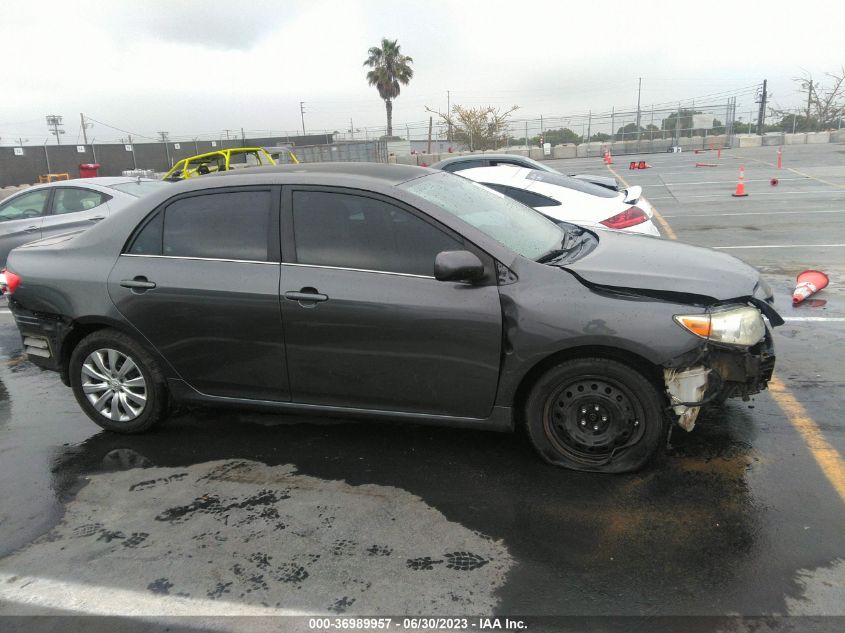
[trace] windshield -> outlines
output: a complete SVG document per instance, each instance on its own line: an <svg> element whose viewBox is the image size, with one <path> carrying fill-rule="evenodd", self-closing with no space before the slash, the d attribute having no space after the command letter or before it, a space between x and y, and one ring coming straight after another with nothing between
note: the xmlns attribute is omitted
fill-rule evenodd
<svg viewBox="0 0 845 633"><path fill-rule="evenodd" d="M416 179L400 185L404 189L434 204L478 229L513 251L525 257L536 260L546 254L559 248L566 235L564 230L532 209L504 195L465 178L444 172Z"/></svg>
<svg viewBox="0 0 845 633"><path fill-rule="evenodd" d="M595 184L558 173L538 170L531 170L526 177L528 179L560 186L592 195L605 198L614 198L619 196L619 193Z"/></svg>
<svg viewBox="0 0 845 633"><path fill-rule="evenodd" d="M161 181L155 181L147 180L138 181L134 181L109 185L109 187L136 197L142 197L157 191L161 190L161 188L170 186L169 182Z"/></svg>

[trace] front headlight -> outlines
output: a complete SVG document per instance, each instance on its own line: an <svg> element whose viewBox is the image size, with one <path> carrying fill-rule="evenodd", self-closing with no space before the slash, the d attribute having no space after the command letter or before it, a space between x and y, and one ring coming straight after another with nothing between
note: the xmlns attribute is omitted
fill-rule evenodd
<svg viewBox="0 0 845 633"><path fill-rule="evenodd" d="M693 315L674 315L674 320L680 325L697 336L719 343L743 346L752 346L761 340L765 333L765 326L760 311L756 308L748 306L729 306L724 308L720 308L708 313Z"/></svg>

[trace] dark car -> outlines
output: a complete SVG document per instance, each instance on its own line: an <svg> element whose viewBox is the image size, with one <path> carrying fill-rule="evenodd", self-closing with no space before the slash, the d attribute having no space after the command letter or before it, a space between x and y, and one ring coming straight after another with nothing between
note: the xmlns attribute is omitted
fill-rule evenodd
<svg viewBox="0 0 845 633"><path fill-rule="evenodd" d="M485 153L450 157L433 164L430 168L446 171L453 173L472 168L505 165L516 166L558 174L562 173L541 162L537 161L525 156L506 154ZM589 182L614 191L623 191L615 177L587 174L568 174L573 178Z"/></svg>
<svg viewBox="0 0 845 633"><path fill-rule="evenodd" d="M246 170L183 182L145 199L80 234L55 237L14 249L8 261L9 302L30 361L59 373L87 414L105 429L127 433L143 431L164 419L172 402L254 406L281 412L343 414L392 422L408 421L504 431L524 422L537 451L551 463L583 470L619 472L639 468L659 449L672 418L690 430L702 402L730 395L745 396L765 388L774 364L772 340L763 315L773 324L782 322L769 304L772 294L755 269L727 255L677 242L556 225L522 204L453 174L410 166L336 163Z"/></svg>

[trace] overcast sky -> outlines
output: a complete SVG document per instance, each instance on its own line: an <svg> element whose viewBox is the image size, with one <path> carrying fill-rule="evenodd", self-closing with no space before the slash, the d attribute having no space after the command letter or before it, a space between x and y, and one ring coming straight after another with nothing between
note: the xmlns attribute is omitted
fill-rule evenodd
<svg viewBox="0 0 845 633"><path fill-rule="evenodd" d="M28 0L0 0L0 39L4 55L0 70L0 143L7 145L20 136L42 144L47 136L44 114L64 115L66 144L78 142L80 112L111 126L149 137L164 129L174 136L217 135L223 130L300 130L299 102L304 100L306 130L346 130L352 117L355 127L384 125L384 108L375 89L366 85L363 64L368 48L385 36L398 39L404 53L413 57L415 77L393 106L395 126L427 120L426 105L446 110L446 90L451 90L453 104L520 106L519 117L578 113L636 105L638 76L643 78L643 105L747 88L767 78L776 103L794 107L798 99L792 79L806 69L819 77L844 65L843 9L834 2L700 2L593 1L589 2L523 2L408 0L274 0L152 0L103 2ZM96 122L88 138L115 139L123 134ZM752 107L753 95L741 100L739 115Z"/></svg>

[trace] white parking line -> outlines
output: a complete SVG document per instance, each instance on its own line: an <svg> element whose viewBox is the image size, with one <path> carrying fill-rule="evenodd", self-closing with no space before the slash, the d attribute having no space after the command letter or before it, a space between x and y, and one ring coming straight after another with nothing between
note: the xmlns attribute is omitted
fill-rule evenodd
<svg viewBox="0 0 845 633"><path fill-rule="evenodd" d="M845 322L845 317L783 317L785 322Z"/></svg>
<svg viewBox="0 0 845 633"><path fill-rule="evenodd" d="M763 195L806 195L829 194L837 194L842 195L842 190L822 190L820 191L808 190L806 191L785 191L763 192L754 192L749 194L751 197ZM680 195L681 199L698 198L721 198L726 197L730 194L724 193L718 194L692 195ZM653 196L649 198L655 200L664 199L676 199L676 196Z"/></svg>
<svg viewBox="0 0 845 633"><path fill-rule="evenodd" d="M715 181L698 181L676 182L668 182L664 184L667 186L689 186L700 185L723 184L736 184L736 179L731 180ZM744 183L761 182L770 182L770 179L745 179ZM806 178L801 178L778 178L779 182L803 180L809 180ZM645 187L654 186L663 186L663 183L649 183L641 186Z"/></svg>
<svg viewBox="0 0 845 633"><path fill-rule="evenodd" d="M816 214L845 213L845 210L824 210L802 211L774 211L752 212L726 213L702 214L674 215L668 215L664 214L663 218L687 218L737 216L757 216L791 214L803 215Z"/></svg>
<svg viewBox="0 0 845 633"><path fill-rule="evenodd" d="M710 246L709 248L716 250L739 249L744 249L789 248L803 248L808 249L826 247L845 247L845 243L840 243L836 244L816 244L794 245L796 244L788 245L755 245L733 246Z"/></svg>

